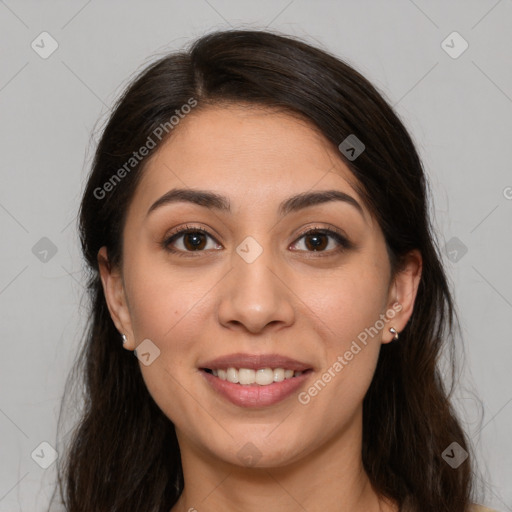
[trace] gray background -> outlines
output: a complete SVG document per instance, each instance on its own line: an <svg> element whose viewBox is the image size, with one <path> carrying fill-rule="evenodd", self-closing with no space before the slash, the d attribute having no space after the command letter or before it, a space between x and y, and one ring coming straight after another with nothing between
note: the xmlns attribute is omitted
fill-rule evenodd
<svg viewBox="0 0 512 512"><path fill-rule="evenodd" d="M462 322L465 368L458 378L459 388L453 402L464 417L486 483L481 500L502 511L512 510L512 388L511 384L512 242L512 141L512 0L452 1L403 0L390 2L322 1L264 1L192 0L188 2L82 1L38 2L0 0L0 120L1 159L0 164L0 225L1 233L0 298L2 354L0 361L0 511L43 511L55 481L55 463L44 469L39 466L52 452L42 441L55 447L56 425L65 379L80 343L85 319L84 278L75 227L77 207L98 134L114 100L134 73L163 53L178 48L197 36L221 28L270 28L301 37L342 57L369 78L388 99L413 135L431 181L437 230ZM49 36L39 36L45 30L58 42L58 49L45 60L30 46L34 40L40 52L51 50ZM458 36L447 38L455 30L470 46L454 59L463 46ZM46 236L58 250L53 255L47 240L39 241ZM483 418L479 420L478 398L481 402Z"/></svg>

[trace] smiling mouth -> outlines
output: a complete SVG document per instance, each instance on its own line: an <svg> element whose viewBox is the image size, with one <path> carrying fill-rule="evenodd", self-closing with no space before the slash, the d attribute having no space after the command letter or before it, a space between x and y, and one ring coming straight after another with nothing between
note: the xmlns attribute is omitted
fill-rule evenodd
<svg viewBox="0 0 512 512"><path fill-rule="evenodd" d="M227 367L229 368L218 368L214 369L206 368L202 368L201 370L218 378L229 382L233 384L238 384L244 386L254 385L265 386L295 378L311 371L310 369L302 371L298 371L290 369L278 368L271 368L269 367L257 369Z"/></svg>

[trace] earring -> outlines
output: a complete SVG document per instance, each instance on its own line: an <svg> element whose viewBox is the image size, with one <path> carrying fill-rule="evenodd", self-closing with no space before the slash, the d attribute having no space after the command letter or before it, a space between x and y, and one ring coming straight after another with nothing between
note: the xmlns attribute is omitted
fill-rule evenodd
<svg viewBox="0 0 512 512"><path fill-rule="evenodd" d="M125 334L122 334L123 345L126 344L127 340L127 338Z"/></svg>
<svg viewBox="0 0 512 512"><path fill-rule="evenodd" d="M389 330L393 335L394 333L394 340L398 340L399 336L399 335L395 328L393 327L392 326Z"/></svg>

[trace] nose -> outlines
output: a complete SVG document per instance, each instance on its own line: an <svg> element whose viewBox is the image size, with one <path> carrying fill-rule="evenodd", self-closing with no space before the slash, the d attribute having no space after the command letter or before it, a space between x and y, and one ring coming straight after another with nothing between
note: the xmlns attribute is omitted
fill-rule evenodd
<svg viewBox="0 0 512 512"><path fill-rule="evenodd" d="M293 293L289 284L290 277L285 268L273 261L271 251L265 249L255 260L245 259L235 252L233 253L231 270L220 283L220 301L218 307L218 315L219 321L225 328L245 330L255 334L267 329L277 330L290 325L294 322L295 312L293 305Z"/></svg>

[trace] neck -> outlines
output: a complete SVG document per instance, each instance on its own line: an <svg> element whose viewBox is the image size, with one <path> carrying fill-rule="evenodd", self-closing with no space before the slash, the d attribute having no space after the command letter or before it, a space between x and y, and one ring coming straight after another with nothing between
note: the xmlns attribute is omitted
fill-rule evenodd
<svg viewBox="0 0 512 512"><path fill-rule="evenodd" d="M372 487L363 466L361 457L362 437L362 415L360 414L348 428L330 442L303 456L298 461L277 467L253 468L234 465L198 450L182 434L177 432L181 450L185 487L183 493L171 512L212 512L225 511L262 512L290 512L300 510L314 511L361 512L388 512L397 510L381 502Z"/></svg>

